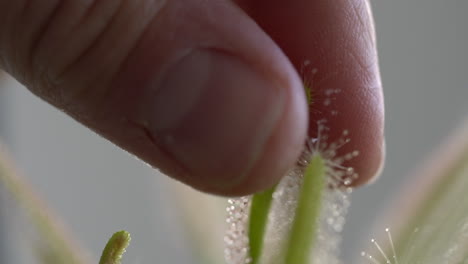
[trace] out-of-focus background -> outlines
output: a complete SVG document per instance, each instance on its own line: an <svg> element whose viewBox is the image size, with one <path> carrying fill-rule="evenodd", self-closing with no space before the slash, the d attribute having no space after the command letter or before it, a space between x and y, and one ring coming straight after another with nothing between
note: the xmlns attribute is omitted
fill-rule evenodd
<svg viewBox="0 0 468 264"><path fill-rule="evenodd" d="M111 232L123 229L129 230L133 236L133 242L125 258L125 263L133 264L146 263L173 263L192 264L192 254L183 236L182 223L188 219L182 219L167 205L170 198L164 177L63 114L30 94L27 90L10 79L2 78L0 82L0 136L25 175L75 233L79 240L90 249L91 254L97 258ZM348 260L360 254L363 240L369 237L374 220L396 194L413 168L429 154L446 135L468 115L468 26L468 0L373 0L383 81L385 91L387 152L386 167L380 179L372 185L356 190L353 195L352 204L344 234L343 257ZM33 263L23 251L20 233L22 226L11 216L15 211L9 198L0 192L0 263Z"/></svg>

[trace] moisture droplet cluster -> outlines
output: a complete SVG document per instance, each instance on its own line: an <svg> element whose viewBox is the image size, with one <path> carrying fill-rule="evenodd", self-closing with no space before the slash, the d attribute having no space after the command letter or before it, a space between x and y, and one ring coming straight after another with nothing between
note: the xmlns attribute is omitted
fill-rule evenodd
<svg viewBox="0 0 468 264"><path fill-rule="evenodd" d="M341 240L341 233L350 203L349 196L352 190L349 186L357 175L352 168L345 167L343 163L357 156L358 152L354 151L343 156L337 156L338 150L344 145L349 142L348 131L344 131L342 137L336 141L328 144L326 121L318 121L318 137L310 140L296 167L290 170L276 187L268 217L268 222L264 239L263 251L260 264L286 264L281 262L283 251L287 243L291 227L293 222L302 183L304 170L313 155L321 155L325 161L328 187L324 192L323 202L319 222L319 229L317 233L317 242L311 252L313 263L322 264L341 264L338 257ZM250 264L248 236L248 217L250 197L243 197L229 200L227 223L228 227L225 239L226 246L225 257L227 264Z"/></svg>
<svg viewBox="0 0 468 264"><path fill-rule="evenodd" d="M341 242L341 235L345 222L345 217L348 211L350 204L350 195L352 192L350 185L354 179L358 177L357 173L350 167L343 166L346 162L358 156L360 152L354 151L342 155L338 155L338 150L349 142L349 131L345 130L339 139L330 143L327 133L329 129L326 125L326 121L322 120L318 122L318 129L317 138L309 143L308 152L302 160L302 162L308 161L307 156L311 156L318 153L323 157L326 165L327 183L329 187L323 192L322 207L319 219L319 224L316 244L311 253L312 255L311 262L319 264L337 264L341 263L339 256L339 249Z"/></svg>
<svg viewBox="0 0 468 264"><path fill-rule="evenodd" d="M248 214L250 206L250 197L242 197L237 199L229 199L228 202L227 212L228 216L226 221L228 226L224 240L225 244L225 257L227 264L246 264L250 263L248 244L248 236L247 232L248 218Z"/></svg>

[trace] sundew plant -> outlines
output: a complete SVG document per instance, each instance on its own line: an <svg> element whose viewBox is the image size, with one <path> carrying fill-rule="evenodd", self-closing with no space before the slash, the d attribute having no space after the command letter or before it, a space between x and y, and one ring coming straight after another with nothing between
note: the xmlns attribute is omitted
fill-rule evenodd
<svg viewBox="0 0 468 264"><path fill-rule="evenodd" d="M468 122L447 139L423 168L396 196L393 208L386 210L388 213L376 219L377 223L391 223L390 226L379 226L375 231L367 230L373 238L362 246L361 258L354 260L344 260L339 257L341 233L344 227L345 216L349 208L352 188L348 187L356 176L352 168L344 167L343 162L359 155L358 150L337 157L337 149L349 142L348 131L344 131L341 139L336 142L327 142L326 131L330 129L321 121L317 138L310 139L301 158L278 185L267 191L250 196L229 200L227 208L227 231L224 239L225 245L225 261L229 264L246 264L250 263L275 264L344 263L397 264L468 263L468 204L466 200L466 189L468 185ZM221 259L206 263L222 263Z"/></svg>

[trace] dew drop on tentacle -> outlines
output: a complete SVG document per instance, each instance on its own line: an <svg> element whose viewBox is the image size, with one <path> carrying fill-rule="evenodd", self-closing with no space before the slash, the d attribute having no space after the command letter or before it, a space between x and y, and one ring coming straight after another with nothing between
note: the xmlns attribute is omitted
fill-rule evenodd
<svg viewBox="0 0 468 264"><path fill-rule="evenodd" d="M226 218L227 228L226 233L224 238L225 248L224 254L226 263L229 264L247 264L251 262L249 257L248 238L247 230L248 216L251 200L249 197L239 197L241 198L229 199L228 201L228 205L226 209L227 213L227 220Z"/></svg>
<svg viewBox="0 0 468 264"><path fill-rule="evenodd" d="M380 245L376 239L371 239L370 241L379 255L378 257L375 257L364 251L360 255L372 263L398 264L400 264L400 262L396 252L395 247L391 233L389 228L385 228L386 235L387 239L387 242L386 247L390 247L391 252L387 254L386 251L384 251L382 246Z"/></svg>

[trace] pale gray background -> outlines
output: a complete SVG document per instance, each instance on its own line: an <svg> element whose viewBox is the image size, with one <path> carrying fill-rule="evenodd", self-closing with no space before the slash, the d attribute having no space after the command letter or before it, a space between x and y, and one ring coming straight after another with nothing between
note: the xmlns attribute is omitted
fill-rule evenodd
<svg viewBox="0 0 468 264"><path fill-rule="evenodd" d="M96 257L102 248L104 240L111 232L123 228L132 231L134 239L125 261L129 264L148 263L158 263L191 264L189 251L185 249L179 233L175 231L178 223L162 205L166 196L155 172L78 124L10 82L9 86L0 88L0 133L12 151L13 155L23 171L37 188L60 213ZM376 216L395 193L412 168L428 154L444 136L468 114L468 15L468 0L373 0L376 21L382 73L385 92L387 153L386 168L381 178L373 185L356 191L345 231L344 255L347 260L361 251L360 241L369 235L369 228ZM9 260L0 260L1 263L29 263L20 259L12 234L6 241L2 241L0 250L8 251ZM0 225L0 230L3 235L5 227ZM5 215L8 210L4 210L0 215Z"/></svg>

